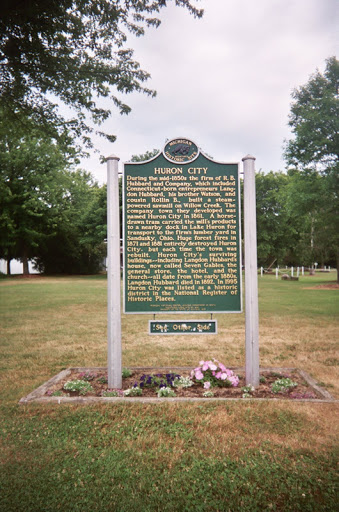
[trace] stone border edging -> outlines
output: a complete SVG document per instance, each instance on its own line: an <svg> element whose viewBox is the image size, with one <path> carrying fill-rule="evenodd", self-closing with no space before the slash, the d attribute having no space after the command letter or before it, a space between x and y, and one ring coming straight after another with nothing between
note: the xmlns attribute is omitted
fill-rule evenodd
<svg viewBox="0 0 339 512"><path fill-rule="evenodd" d="M59 404L66 403L89 404L100 403L145 403L174 402L216 402L239 401L287 401L286 399L276 398L221 398L213 397L209 398L179 397L168 397L164 398L152 397L95 397L91 396L77 397L70 397L64 396L58 397L46 396L46 393L49 388L68 376L74 371L80 372L103 371L107 370L107 367L70 367L60 372L20 400L18 405L25 405L33 402L44 403L55 403ZM295 368L278 368L269 367L265 368L260 368L260 372L276 371L277 372L296 371L308 383L310 387L317 391L323 398L294 399L290 402L332 403L339 402L326 390L319 386L315 380L305 371ZM157 370L162 371L167 371L192 370L192 367L175 367L130 367L131 370L153 371ZM242 367L229 367L234 371L243 372L246 370Z"/></svg>

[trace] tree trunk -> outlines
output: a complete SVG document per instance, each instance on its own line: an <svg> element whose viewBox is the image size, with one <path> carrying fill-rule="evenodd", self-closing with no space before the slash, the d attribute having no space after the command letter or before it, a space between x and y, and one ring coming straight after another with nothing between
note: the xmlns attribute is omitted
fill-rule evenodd
<svg viewBox="0 0 339 512"><path fill-rule="evenodd" d="M28 259L26 255L23 255L22 259L23 267L23 274L25 275L29 275L29 272Z"/></svg>
<svg viewBox="0 0 339 512"><path fill-rule="evenodd" d="M7 261L7 275L11 275L11 258L8 258Z"/></svg>

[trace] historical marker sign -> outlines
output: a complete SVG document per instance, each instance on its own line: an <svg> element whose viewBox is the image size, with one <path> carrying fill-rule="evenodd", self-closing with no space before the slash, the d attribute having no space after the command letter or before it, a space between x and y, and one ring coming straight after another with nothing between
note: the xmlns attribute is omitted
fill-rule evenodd
<svg viewBox="0 0 339 512"><path fill-rule="evenodd" d="M241 290L241 247L239 193L239 173L238 164L218 163L201 153L193 142L184 138L170 140L160 154L148 162L124 164L124 203L124 312L129 313L242 312Z"/></svg>

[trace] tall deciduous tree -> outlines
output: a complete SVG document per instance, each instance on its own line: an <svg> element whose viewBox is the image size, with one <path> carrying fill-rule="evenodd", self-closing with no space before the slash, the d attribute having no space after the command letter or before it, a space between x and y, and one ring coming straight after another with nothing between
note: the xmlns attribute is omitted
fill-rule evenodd
<svg viewBox="0 0 339 512"><path fill-rule="evenodd" d="M156 93L143 85L149 76L133 58L133 50L126 47L126 32L141 36L147 27L160 25L159 12L168 4L165 0L3 0L0 11L0 105L6 105L14 117L18 111L35 120L38 126L51 131L53 136L64 135L65 126L74 135L81 136L87 144L92 144L89 135L92 129L85 119L88 112L93 122L99 125L111 115L110 109L100 107L97 101L101 98L109 98L122 114L130 112L130 107L124 103L122 94L137 91L152 95ZM58 113L57 104L53 97L72 108L76 115L67 121ZM186 7L191 14L201 18L203 11L195 7L190 0L173 0L176 5ZM113 140L116 136L97 132Z"/></svg>
<svg viewBox="0 0 339 512"><path fill-rule="evenodd" d="M322 233L326 233L326 250L336 254L339 283L339 93L339 62L334 56L327 60L325 71L322 75L319 71L312 75L306 84L293 92L289 124L295 137L286 144L285 157L289 165L299 170L302 180L304 177L304 188L305 194L295 195L295 207L299 203L299 210L308 208L308 213L312 222L309 229L313 230L315 225L320 226ZM322 177L320 193L313 195L311 202L307 200L307 180L309 180L313 172Z"/></svg>
<svg viewBox="0 0 339 512"><path fill-rule="evenodd" d="M11 123L5 111L0 109L0 256L10 261L14 257L22 260L24 264L24 273L28 273L28 259L34 257L42 240L54 226L57 208L61 200L66 178L65 170L75 156L72 148L67 149L57 144L55 140L36 131L34 123L30 124L31 129L28 133L20 122L21 116L18 123Z"/></svg>

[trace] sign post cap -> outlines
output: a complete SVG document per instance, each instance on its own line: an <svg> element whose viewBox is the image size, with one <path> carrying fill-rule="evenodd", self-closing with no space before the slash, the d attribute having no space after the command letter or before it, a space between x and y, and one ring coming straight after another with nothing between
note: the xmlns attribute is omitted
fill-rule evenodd
<svg viewBox="0 0 339 512"><path fill-rule="evenodd" d="M119 157L113 154L109 156L105 159L108 161L109 160L115 160L119 161L120 159Z"/></svg>
<svg viewBox="0 0 339 512"><path fill-rule="evenodd" d="M247 155L243 158L242 157L242 161L249 160L255 160L257 159L253 156L249 154Z"/></svg>

